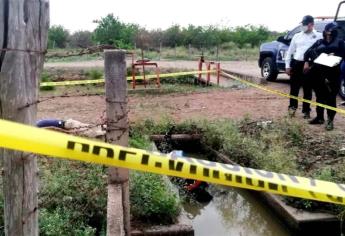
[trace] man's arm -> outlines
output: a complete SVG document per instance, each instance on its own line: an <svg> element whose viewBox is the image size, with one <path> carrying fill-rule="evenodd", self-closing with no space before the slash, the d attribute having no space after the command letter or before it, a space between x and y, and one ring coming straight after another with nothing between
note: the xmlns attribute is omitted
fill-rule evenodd
<svg viewBox="0 0 345 236"><path fill-rule="evenodd" d="M319 40L317 41L305 52L304 57L304 61L306 62L313 61L318 57L320 53L318 53L317 49L320 45L322 42L322 40Z"/></svg>
<svg viewBox="0 0 345 236"><path fill-rule="evenodd" d="M305 74L309 72L311 68L310 63L308 62L315 60L316 48L319 44L321 41L322 40L318 40L305 52L304 57L304 66L303 71Z"/></svg>
<svg viewBox="0 0 345 236"><path fill-rule="evenodd" d="M296 49L296 35L294 35L294 37L292 39L286 55L285 61L286 73L289 75L291 75L291 68L290 64L291 64L292 55L295 53Z"/></svg>

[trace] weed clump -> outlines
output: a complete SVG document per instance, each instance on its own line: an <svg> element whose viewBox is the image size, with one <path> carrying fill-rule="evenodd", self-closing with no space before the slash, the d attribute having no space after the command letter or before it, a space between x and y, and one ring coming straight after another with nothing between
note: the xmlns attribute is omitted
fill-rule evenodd
<svg viewBox="0 0 345 236"><path fill-rule="evenodd" d="M88 71L85 74L86 77L90 80L95 80L102 79L103 75L103 72L100 70L93 69Z"/></svg>
<svg viewBox="0 0 345 236"><path fill-rule="evenodd" d="M165 177L159 175L148 173L132 172L131 175L130 195L131 209L133 215L137 218L144 222L149 223L155 223L160 222L160 224L169 224L174 223L181 210L181 207L178 196L175 192L174 193L167 183L168 180L164 180Z"/></svg>
<svg viewBox="0 0 345 236"><path fill-rule="evenodd" d="M52 80L51 76L47 73L43 72L41 76L41 82L52 82ZM50 91L55 90L55 87L53 86L43 86L45 87L40 87L40 90L43 91Z"/></svg>

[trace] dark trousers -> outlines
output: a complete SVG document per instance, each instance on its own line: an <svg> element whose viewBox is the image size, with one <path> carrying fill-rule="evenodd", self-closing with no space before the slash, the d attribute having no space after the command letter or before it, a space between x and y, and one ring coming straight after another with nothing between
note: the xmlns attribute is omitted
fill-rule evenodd
<svg viewBox="0 0 345 236"><path fill-rule="evenodd" d="M303 71L304 66L304 62L295 60L292 60L291 65L290 87L290 95L296 96L296 98L299 94L299 91L302 86L303 88L303 98L307 100L311 100L312 98L312 88L309 74L304 74ZM297 110L298 106L298 101L295 99L290 98L290 103L289 108ZM303 105L302 111L303 113L311 111L310 106L310 104L304 102Z"/></svg>
<svg viewBox="0 0 345 236"><path fill-rule="evenodd" d="M336 98L340 88L340 66L332 67L328 67L320 65L315 64L311 70L311 74L313 78L314 83L313 84L313 88L315 92L316 96L316 102L334 107L336 107ZM324 119L324 108L318 106L316 107L317 117L320 119ZM327 109L328 120L333 120L335 116L336 112L332 110Z"/></svg>

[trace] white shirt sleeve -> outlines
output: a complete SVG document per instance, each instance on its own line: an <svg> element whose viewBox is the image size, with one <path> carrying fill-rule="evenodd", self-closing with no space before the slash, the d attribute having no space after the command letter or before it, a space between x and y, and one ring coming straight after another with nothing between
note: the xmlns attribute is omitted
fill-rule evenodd
<svg viewBox="0 0 345 236"><path fill-rule="evenodd" d="M286 55L285 61L285 65L286 69L291 68L290 64L292 59L292 55L295 53L296 49L296 38L297 34L295 34L291 41L289 48Z"/></svg>
<svg viewBox="0 0 345 236"><path fill-rule="evenodd" d="M323 34L319 32L317 32L317 37L318 41L319 39L323 39Z"/></svg>

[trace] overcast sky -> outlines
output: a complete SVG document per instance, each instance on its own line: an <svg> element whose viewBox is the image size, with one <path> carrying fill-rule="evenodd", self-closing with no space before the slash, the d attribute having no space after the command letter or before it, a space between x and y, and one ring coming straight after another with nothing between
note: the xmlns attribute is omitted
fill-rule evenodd
<svg viewBox="0 0 345 236"><path fill-rule="evenodd" d="M136 23L149 29L153 29L158 28L165 29L174 24L179 24L183 26L190 24L199 25L203 26L213 24L230 27L247 24L260 25L266 25L270 30L284 31L290 29L300 22L302 17L307 14L315 16L334 16L339 0L325 0L321 1L311 0L221 0L172 0L168 1L164 0L146 0L144 1L136 0L50 0L51 8L51 25L62 25L71 31L84 30L93 30L96 26L92 21L100 18L112 13L126 23Z"/></svg>

